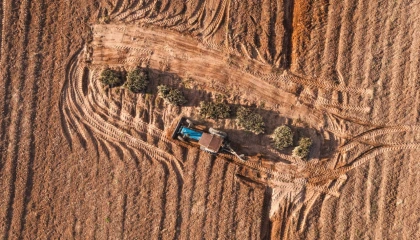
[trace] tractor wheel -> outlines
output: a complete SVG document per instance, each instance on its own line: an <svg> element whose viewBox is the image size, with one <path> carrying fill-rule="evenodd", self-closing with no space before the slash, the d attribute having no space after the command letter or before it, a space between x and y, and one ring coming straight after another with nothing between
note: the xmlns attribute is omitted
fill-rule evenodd
<svg viewBox="0 0 420 240"><path fill-rule="evenodd" d="M219 130L217 130L213 128L209 128L209 133L220 136L221 138L225 138L227 137L227 133Z"/></svg>
<svg viewBox="0 0 420 240"><path fill-rule="evenodd" d="M183 136L179 135L178 134L177 139L183 142L187 142L186 141Z"/></svg>

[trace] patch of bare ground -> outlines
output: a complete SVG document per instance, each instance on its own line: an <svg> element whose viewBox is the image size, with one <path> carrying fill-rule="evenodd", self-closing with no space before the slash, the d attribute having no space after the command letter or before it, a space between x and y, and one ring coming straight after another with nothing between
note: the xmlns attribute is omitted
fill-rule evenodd
<svg viewBox="0 0 420 240"><path fill-rule="evenodd" d="M273 1L212 1L148 1L126 0L97 1L3 0L0 7L0 75L4 86L0 88L0 237L6 239L75 239L79 238L152 239L418 239L418 198L417 193L419 164L416 159L419 147L419 30L419 5L414 1ZM240 151L250 156L247 162L227 154L213 156L169 138L171 127L182 114L198 120L203 124L226 130ZM259 136L243 132L232 119L212 121L201 119L197 113L198 102L214 99L220 93L235 107L252 105L266 120L267 133ZM128 70L135 66L147 67L153 81L145 94L132 94L122 88L105 89L97 79L104 65ZM292 157L290 149L280 152L272 148L269 135L278 124L289 124L301 135L310 135L314 142L308 161ZM181 88L189 100L187 107L166 106L155 94L156 86L162 83Z"/></svg>
<svg viewBox="0 0 420 240"><path fill-rule="evenodd" d="M419 53L413 47L416 43L414 27L417 17L411 13L418 10L418 6L410 1L404 3L380 1L367 3L361 2L346 1L344 2L330 2L311 12L317 12L327 7L328 13L324 21L328 24L311 29L307 32L300 34L300 39L308 37L304 44L296 43L301 50L295 56L296 61L291 63L293 68L308 75L320 75L337 76L339 84L343 84L349 87L373 87L373 96L355 97L350 94L339 96L338 103L355 105L365 104L371 107L364 122L374 123L379 121L394 126L418 124L418 111L417 94L412 90L418 88L415 78L418 74L418 70L413 70L413 66L418 66L419 61L412 58ZM324 202L319 216L313 218L306 237L316 236L314 229L321 227L320 236L339 238L343 237L358 238L400 238L412 233L413 229L407 226L415 224L405 213L410 207L402 208L403 200L407 193L412 191L411 177L408 173L419 167L411 162L411 155L417 150L403 150L380 154L366 165L349 175L350 182L343 188L342 196L338 203L332 203L338 211L333 211L331 207ZM391 139L409 144L418 140L404 129L402 134ZM324 55L320 55L309 46L323 47ZM361 130L349 124L348 129L355 132ZM313 16L307 16L307 21L315 25ZM383 135L378 135L377 140L389 139ZM333 227L324 227L324 222L330 222ZM304 16L310 10L300 14ZM317 67L319 63L323 63L321 67ZM340 74L344 81L340 82ZM413 207L410 211L417 211ZM312 4L313 9L317 4Z"/></svg>

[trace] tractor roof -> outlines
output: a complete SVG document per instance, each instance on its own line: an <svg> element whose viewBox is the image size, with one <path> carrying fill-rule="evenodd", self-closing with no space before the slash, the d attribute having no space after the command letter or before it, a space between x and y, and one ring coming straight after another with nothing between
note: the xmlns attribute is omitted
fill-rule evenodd
<svg viewBox="0 0 420 240"><path fill-rule="evenodd" d="M220 137L219 136L207 133L203 133L202 136L199 141L199 144L204 147L213 152L217 153L222 145L223 139Z"/></svg>

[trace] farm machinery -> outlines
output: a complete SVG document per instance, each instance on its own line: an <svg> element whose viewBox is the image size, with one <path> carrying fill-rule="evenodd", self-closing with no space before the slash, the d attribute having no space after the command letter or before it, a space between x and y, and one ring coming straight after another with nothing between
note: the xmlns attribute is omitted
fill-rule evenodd
<svg viewBox="0 0 420 240"><path fill-rule="evenodd" d="M201 150L208 152L215 155L221 152L225 152L230 153L238 157L239 159L244 160L244 154L238 155L230 146L229 141L227 137L227 133L210 127L207 132L203 126L197 126L189 119L182 117L177 124L172 136L173 139L177 139L183 142L191 143L193 145L198 145Z"/></svg>

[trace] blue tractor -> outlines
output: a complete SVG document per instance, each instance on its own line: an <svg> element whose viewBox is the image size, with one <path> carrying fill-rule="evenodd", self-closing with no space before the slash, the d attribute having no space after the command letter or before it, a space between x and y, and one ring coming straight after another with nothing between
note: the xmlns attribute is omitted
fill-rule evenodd
<svg viewBox="0 0 420 240"><path fill-rule="evenodd" d="M230 149L227 139L227 133L211 128L206 132L194 126L192 121L184 117L182 117L178 123L172 135L172 139L177 139L184 142L187 142L199 145L201 150L203 150L213 154L216 154L222 150Z"/></svg>

